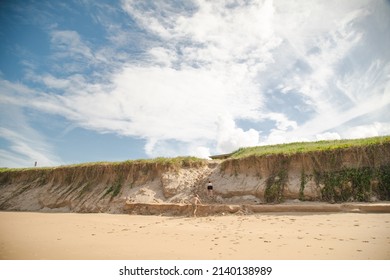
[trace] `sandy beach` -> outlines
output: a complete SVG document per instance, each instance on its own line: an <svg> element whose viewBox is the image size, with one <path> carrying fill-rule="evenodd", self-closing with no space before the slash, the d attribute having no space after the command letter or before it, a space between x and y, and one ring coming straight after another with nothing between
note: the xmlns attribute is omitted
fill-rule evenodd
<svg viewBox="0 0 390 280"><path fill-rule="evenodd" d="M197 260L202 259L230 260L235 259L269 259L273 260L310 259L390 259L390 214L328 213L299 213L289 214L285 213L202 217L195 218L189 217L140 216L130 215L54 213L9 212L0 212L0 259L77 259L166 259L170 260L181 259Z"/></svg>

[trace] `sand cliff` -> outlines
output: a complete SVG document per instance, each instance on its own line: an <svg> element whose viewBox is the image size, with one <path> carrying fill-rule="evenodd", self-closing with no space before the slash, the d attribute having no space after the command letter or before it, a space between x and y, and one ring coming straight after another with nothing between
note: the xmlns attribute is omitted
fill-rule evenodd
<svg viewBox="0 0 390 280"><path fill-rule="evenodd" d="M300 153L285 155L252 156L240 159L188 161L184 159L173 163L137 161L113 164L100 163L77 166L64 166L53 168L37 168L22 170L7 170L0 172L0 210L33 211L126 213L130 211L132 205L147 205L157 203L161 205L173 204L180 205L187 203L194 194L199 194L204 203L222 208L229 204L240 205L256 205L268 203L277 203L289 200L339 202L366 201L366 202L390 200L390 142L370 146L339 149L319 152ZM214 186L214 197L209 199L205 185L210 179ZM222 211L229 212L228 208Z"/></svg>

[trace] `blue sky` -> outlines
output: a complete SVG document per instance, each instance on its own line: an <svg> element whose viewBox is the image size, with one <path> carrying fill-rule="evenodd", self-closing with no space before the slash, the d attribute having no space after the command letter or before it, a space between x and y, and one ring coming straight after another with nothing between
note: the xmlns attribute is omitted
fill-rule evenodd
<svg viewBox="0 0 390 280"><path fill-rule="evenodd" d="M390 134L390 2L377 0L329 1L248 0L244 1L108 1L76 0L72 1L0 1L0 134L0 166L13 167L32 166L36 160L41 167L95 161L115 161L162 156L194 155L200 157L230 152L240 147L302 141L367 137Z"/></svg>

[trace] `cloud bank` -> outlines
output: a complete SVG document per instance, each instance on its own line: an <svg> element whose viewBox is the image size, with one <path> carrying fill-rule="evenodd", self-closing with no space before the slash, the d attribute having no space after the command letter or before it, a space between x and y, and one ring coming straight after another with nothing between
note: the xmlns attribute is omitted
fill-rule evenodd
<svg viewBox="0 0 390 280"><path fill-rule="evenodd" d="M103 4L94 17L105 31L105 44L94 44L76 31L52 27L48 31L52 52L49 58L56 65L42 74L29 67L25 78L29 83L19 84L1 79L1 103L61 116L80 127L101 132L145 139L145 151L150 157L161 156L192 155L206 157L213 153L228 153L240 147L297 141L364 137L390 134L390 77L390 53L388 49L390 20L388 16L390 9L388 2L382 1L202 1L188 1L177 3L170 1L136 1L124 0L109 10ZM110 14L124 13L127 21L135 23L130 29L112 21L103 10Z"/></svg>

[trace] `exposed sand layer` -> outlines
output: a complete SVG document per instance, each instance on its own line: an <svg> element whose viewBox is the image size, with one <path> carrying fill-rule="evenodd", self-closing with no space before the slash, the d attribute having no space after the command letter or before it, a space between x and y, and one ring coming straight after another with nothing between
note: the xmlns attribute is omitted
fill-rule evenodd
<svg viewBox="0 0 390 280"><path fill-rule="evenodd" d="M258 205L252 204L237 205L227 204L197 204L197 216L205 216L227 214L248 214L272 212L306 212L342 212L365 213L390 213L390 202L366 203L346 203L334 204L315 202L289 201L289 202L278 204L262 204ZM123 212L127 214L154 215L183 216L184 215L191 216L194 210L194 205L188 204L160 203L138 203L126 202Z"/></svg>
<svg viewBox="0 0 390 280"><path fill-rule="evenodd" d="M223 259L373 259L390 259L390 214L328 213L305 214L301 213L288 214L284 213L257 214L244 216L234 215L195 218L151 216L96 214L45 213L12 212L0 212L0 259Z"/></svg>

